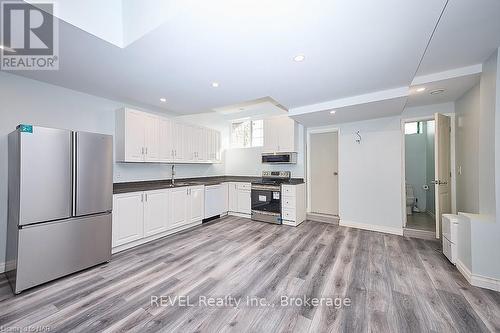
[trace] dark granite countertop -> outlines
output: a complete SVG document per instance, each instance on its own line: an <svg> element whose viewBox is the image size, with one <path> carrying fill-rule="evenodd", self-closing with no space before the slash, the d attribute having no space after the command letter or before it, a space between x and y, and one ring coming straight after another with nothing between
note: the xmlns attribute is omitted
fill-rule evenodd
<svg viewBox="0 0 500 333"><path fill-rule="evenodd" d="M212 177L207 177L185 178L175 180L175 186L172 186L170 179L147 181L125 182L113 184L113 194L127 193L132 192L156 190L160 189L173 188L197 185L204 185L206 186L215 185L226 182L252 182L261 180L261 177L235 176L214 176ZM294 185L304 183L303 178L293 178L288 182L283 184Z"/></svg>

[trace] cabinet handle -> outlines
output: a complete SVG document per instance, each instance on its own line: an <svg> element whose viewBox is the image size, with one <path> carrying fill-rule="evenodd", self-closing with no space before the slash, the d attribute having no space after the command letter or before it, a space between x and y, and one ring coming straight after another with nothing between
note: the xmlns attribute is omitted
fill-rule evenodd
<svg viewBox="0 0 500 333"><path fill-rule="evenodd" d="M141 193L141 202L144 202L144 195L145 194Z"/></svg>
<svg viewBox="0 0 500 333"><path fill-rule="evenodd" d="M141 155L144 155L144 147L141 147Z"/></svg>
<svg viewBox="0 0 500 333"><path fill-rule="evenodd" d="M145 151L146 156L148 153L148 148L146 146Z"/></svg>

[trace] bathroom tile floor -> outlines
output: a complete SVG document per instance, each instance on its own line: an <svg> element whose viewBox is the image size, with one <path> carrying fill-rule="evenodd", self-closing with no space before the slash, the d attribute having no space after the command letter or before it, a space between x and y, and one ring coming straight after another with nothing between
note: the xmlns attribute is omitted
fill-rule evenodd
<svg viewBox="0 0 500 333"><path fill-rule="evenodd" d="M433 217L426 213L413 213L412 215L408 215L407 217L407 221L406 228L413 229L429 231L435 231L435 221Z"/></svg>

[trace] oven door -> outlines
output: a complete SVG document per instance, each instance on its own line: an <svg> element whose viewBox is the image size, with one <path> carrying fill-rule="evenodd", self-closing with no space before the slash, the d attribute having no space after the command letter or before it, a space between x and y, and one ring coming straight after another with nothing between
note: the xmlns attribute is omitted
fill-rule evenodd
<svg viewBox="0 0 500 333"><path fill-rule="evenodd" d="M267 222L281 224L281 192L279 187L260 185L252 185L251 198L252 219Z"/></svg>

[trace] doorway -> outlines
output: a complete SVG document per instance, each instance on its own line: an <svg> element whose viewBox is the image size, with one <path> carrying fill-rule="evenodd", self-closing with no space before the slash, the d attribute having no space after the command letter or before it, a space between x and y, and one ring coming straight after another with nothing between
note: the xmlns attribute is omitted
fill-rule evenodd
<svg viewBox="0 0 500 333"><path fill-rule="evenodd" d="M403 130L405 158L404 168L405 184L404 190L405 217L404 222L405 234L416 234L425 237L441 238L442 230L442 215L452 213L452 162L451 156L452 146L452 122L449 116L436 113L433 118L413 120L408 120L404 123Z"/></svg>
<svg viewBox="0 0 500 333"><path fill-rule="evenodd" d="M435 121L431 119L426 120L406 122L404 126L405 136L405 183L406 205L406 228L411 229L436 233L435 212L435 190L433 182L435 178Z"/></svg>
<svg viewBox="0 0 500 333"><path fill-rule="evenodd" d="M309 161L308 165L309 185L309 207L310 213L331 216L339 216L339 201L338 194L339 190L338 171L338 131L323 131L321 132L309 132L309 139L308 149Z"/></svg>

